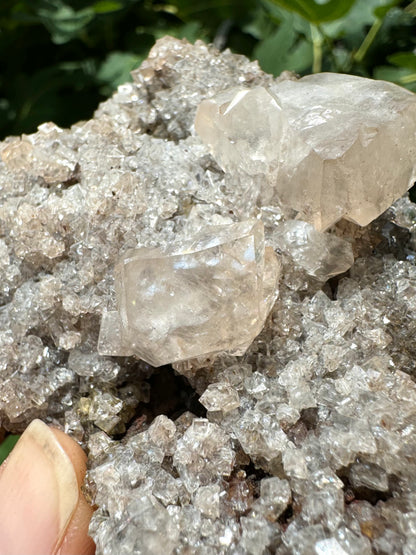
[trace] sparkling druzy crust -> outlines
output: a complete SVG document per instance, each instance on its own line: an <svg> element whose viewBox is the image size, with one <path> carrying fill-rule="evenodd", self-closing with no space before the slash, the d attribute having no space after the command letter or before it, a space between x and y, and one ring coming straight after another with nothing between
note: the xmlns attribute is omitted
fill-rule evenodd
<svg viewBox="0 0 416 555"><path fill-rule="evenodd" d="M155 366L188 359L222 351L231 351L235 354L243 354L260 331L276 297L279 266L276 255L270 248L265 249L263 224L259 221L251 220L246 222L217 226L210 226L196 234L192 240L168 246L164 249L137 249L126 254L118 264L115 271L118 311L104 315L99 343L100 354L134 355Z"/></svg>
<svg viewBox="0 0 416 555"><path fill-rule="evenodd" d="M233 88L201 103L196 116L195 128L205 143L209 145L216 159L225 171L246 173L252 177L261 176L264 184L260 196L262 203L277 198L284 207L295 210L299 218L311 223L319 230L324 230L343 218L364 226L376 218L413 185L415 177L416 143L416 95L394 84L350 75L322 73L304 77L299 80L284 80L273 83L269 88L257 87L251 89Z"/></svg>

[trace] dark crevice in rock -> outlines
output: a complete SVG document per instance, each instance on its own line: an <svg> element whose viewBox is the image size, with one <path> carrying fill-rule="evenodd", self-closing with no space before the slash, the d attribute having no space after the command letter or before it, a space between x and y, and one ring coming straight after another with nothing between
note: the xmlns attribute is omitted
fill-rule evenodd
<svg viewBox="0 0 416 555"><path fill-rule="evenodd" d="M81 168L79 163L76 163L71 175L68 179L55 185L54 188L55 193L59 194L63 190L67 189L72 186L80 183L81 179ZM46 184L44 185L52 188L52 186Z"/></svg>
<svg viewBox="0 0 416 555"><path fill-rule="evenodd" d="M163 414L174 420L185 412L189 411L199 417L206 417L206 410L201 404L198 399L198 395L190 385L186 378L175 373L171 366L165 366L156 369L147 381L150 388L150 399L148 403L140 403L137 409L135 418L144 415L147 417L147 422L150 424L155 417Z"/></svg>
<svg viewBox="0 0 416 555"><path fill-rule="evenodd" d="M388 491L380 491L363 485L355 486L351 483L350 476L351 464L350 466L341 468L337 472L338 477L341 479L344 485L344 498L347 505L356 501L366 501L375 506L380 501L384 501L384 502L393 497L393 490L396 488L390 480Z"/></svg>
<svg viewBox="0 0 416 555"><path fill-rule="evenodd" d="M253 475L246 477L246 472L239 470L234 472L224 483L225 489L227 494L223 500L225 511L231 515L244 516L249 513L254 501L259 495L258 488Z"/></svg>
<svg viewBox="0 0 416 555"><path fill-rule="evenodd" d="M301 419L302 421L306 426L308 430L314 430L319 422L318 409L317 407L311 407L309 408L303 409L301 412Z"/></svg>
<svg viewBox="0 0 416 555"><path fill-rule="evenodd" d="M289 504L285 510L280 516L277 521L281 526L284 531L287 528L295 514L295 512L293 504L291 504L293 503Z"/></svg>
<svg viewBox="0 0 416 555"><path fill-rule="evenodd" d="M314 431L318 425L319 419L318 412L318 408L314 407L304 409L301 411L299 420L294 424L286 429L284 426L282 426L289 439L295 443L295 445L301 445L307 436L310 431Z"/></svg>
<svg viewBox="0 0 416 555"><path fill-rule="evenodd" d="M379 232L380 232L381 240L375 250L375 254L388 254L392 255L399 260L406 260L407 255L406 250L411 239L411 235L410 231L390 221L383 222L381 217L378 219L381 220Z"/></svg>
<svg viewBox="0 0 416 555"><path fill-rule="evenodd" d="M271 475L263 470L264 469L257 466L252 460L249 464L244 466L244 470L246 474L247 479L258 485L262 479L270 477ZM257 492L257 496L260 494Z"/></svg>
<svg viewBox="0 0 416 555"><path fill-rule="evenodd" d="M347 270L347 271L343 273L333 277L329 279L327 283L328 287L326 291L325 292L327 293L329 289L329 295L328 295L331 300L337 300L338 285L342 279L350 277L350 270Z"/></svg>

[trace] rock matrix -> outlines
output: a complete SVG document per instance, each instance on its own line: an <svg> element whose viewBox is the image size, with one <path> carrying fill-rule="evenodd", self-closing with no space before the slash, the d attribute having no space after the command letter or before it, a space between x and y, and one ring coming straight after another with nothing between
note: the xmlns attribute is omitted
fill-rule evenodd
<svg viewBox="0 0 416 555"><path fill-rule="evenodd" d="M272 91L294 79L288 74L275 81L246 58L166 37L157 42L145 63L133 73L134 81L120 87L112 98L100 105L93 118L65 130L47 122L33 135L9 138L0 144L0 278L0 426L14 432L22 431L35 416L63 428L87 448L89 469L85 490L97 507L90 527L99 554L206 555L412 554L416 552L416 387L415 383L416 281L416 207L405 196L366 227L342 220L325 232L310 219L294 219L296 210L283 205L275 194L275 183L243 172L228 171L194 131L193 124L198 105L230 88ZM103 356L96 351L102 314L118 311L114 267L132 251L176 249L210 226L236 226L253 219L264 224L264 244L274 248L282 264L279 294L262 329L243 355L225 353L182 361L157 369L133 356ZM371 145L386 129L363 137L363 164L367 167ZM364 191L373 188L373 173L362 172ZM257 306L259 289L250 288L252 306ZM397 173L405 170L399 156L392 161ZM380 152L380 165L397 150ZM340 216L327 217L328 225ZM388 109L380 102L380 115ZM398 123L393 110L391 124Z"/></svg>

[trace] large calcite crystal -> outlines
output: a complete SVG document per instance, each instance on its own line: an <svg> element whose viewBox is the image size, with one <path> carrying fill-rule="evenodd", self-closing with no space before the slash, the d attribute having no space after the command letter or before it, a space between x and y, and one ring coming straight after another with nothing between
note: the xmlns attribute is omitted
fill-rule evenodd
<svg viewBox="0 0 416 555"><path fill-rule="evenodd" d="M99 353L106 355L134 355L154 366L158 366L222 351L231 351L235 354L243 354L260 331L276 297L279 262L272 248L265 248L263 224L259 221L251 220L227 225L209 226L184 243L170 246L166 250L142 248L128 252L116 266L116 285L118 301L118 310L104 313L99 340Z"/></svg>
<svg viewBox="0 0 416 555"><path fill-rule="evenodd" d="M223 92L201 104L196 115L195 128L224 170L237 174L241 171L253 178L262 177L265 185L261 194L261 203L268 202L277 196L282 205L296 211L300 219L310 222L319 230L324 230L342 218L350 220L362 226L366 225L383 212L413 184L415 177L416 145L416 95L394 84L348 75L323 73L304 77L299 80L287 80L276 82L269 87L236 88Z"/></svg>

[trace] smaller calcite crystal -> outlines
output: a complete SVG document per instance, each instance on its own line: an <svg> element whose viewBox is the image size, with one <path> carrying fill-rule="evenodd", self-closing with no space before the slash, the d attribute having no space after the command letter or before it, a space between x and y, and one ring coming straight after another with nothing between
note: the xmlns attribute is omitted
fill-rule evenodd
<svg viewBox="0 0 416 555"><path fill-rule="evenodd" d="M39 126L37 135L25 136L8 140L5 147L0 150L0 158L8 170L13 174L23 174L34 179L38 179L48 185L56 185L73 181L77 173L76 158L73 151L65 146L62 140L63 130L52 123L45 123Z"/></svg>
<svg viewBox="0 0 416 555"><path fill-rule="evenodd" d="M256 182L261 182L260 201L269 203L274 200L297 213L299 218L312 224L319 230L324 230L343 218L365 226L387 209L412 186L415 178L416 140L416 95L392 83L343 74L320 73L297 80L286 80L274 83L267 89L263 87L229 89L201 103L196 114L195 129L205 143L210 146L216 160L224 170L237 176L241 172Z"/></svg>
<svg viewBox="0 0 416 555"><path fill-rule="evenodd" d="M100 333L98 350L100 354L124 356L134 355L152 365L157 366L223 351L231 351L235 354L243 354L260 331L276 297L280 264L272 248L265 246L263 224L256 219L228 225L211 226L199 232L190 240L167 246L165 250L142 248L128 252L117 265L115 274L118 310L104 313Z"/></svg>
<svg viewBox="0 0 416 555"><path fill-rule="evenodd" d="M348 270L354 264L354 257L351 243L331 233L318 231L309 223L299 220L287 220L276 225L271 236L271 241L274 248L288 255L297 266L303 269L310 275L324 282L331 278Z"/></svg>

